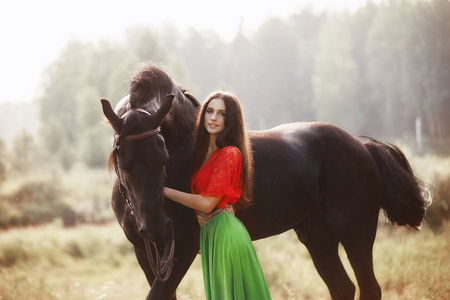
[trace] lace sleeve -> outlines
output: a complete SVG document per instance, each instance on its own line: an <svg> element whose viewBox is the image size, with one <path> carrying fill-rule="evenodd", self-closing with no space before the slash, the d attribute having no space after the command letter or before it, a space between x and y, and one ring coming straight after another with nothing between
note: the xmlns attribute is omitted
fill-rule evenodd
<svg viewBox="0 0 450 300"><path fill-rule="evenodd" d="M204 196L209 196L222 197L222 199L219 203L218 207L222 207L225 203L234 203L238 201L242 193L241 172L242 161L240 151L235 147L224 147L218 157L206 191L201 193Z"/></svg>

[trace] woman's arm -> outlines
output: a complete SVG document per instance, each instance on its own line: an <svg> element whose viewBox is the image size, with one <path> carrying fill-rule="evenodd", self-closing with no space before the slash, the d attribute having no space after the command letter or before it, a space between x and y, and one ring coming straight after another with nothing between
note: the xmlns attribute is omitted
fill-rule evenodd
<svg viewBox="0 0 450 300"><path fill-rule="evenodd" d="M183 192L170 188L164 187L164 196L174 201L186 206L206 213L210 213L218 204L222 197L218 197L204 196L196 194L192 194Z"/></svg>

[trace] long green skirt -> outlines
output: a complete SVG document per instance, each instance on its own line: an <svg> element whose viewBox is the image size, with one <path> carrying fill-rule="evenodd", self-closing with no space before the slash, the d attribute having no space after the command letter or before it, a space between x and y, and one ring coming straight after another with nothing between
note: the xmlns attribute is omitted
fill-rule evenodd
<svg viewBox="0 0 450 300"><path fill-rule="evenodd" d="M232 213L219 213L212 218L201 227L200 236L200 247L206 298L208 300L262 300L271 299L267 283L259 261L250 237L244 225Z"/></svg>

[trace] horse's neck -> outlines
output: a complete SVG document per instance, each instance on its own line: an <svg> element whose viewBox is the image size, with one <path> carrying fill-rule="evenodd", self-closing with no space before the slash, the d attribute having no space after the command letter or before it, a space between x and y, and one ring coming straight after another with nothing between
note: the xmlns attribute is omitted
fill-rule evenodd
<svg viewBox="0 0 450 300"><path fill-rule="evenodd" d="M186 185L187 179L189 173L191 157L191 153L195 123L195 116L197 113L198 108L188 99L183 95L180 102L176 103L177 107L172 107L171 115L167 119L162 125L162 130L161 132L165 139L167 149L169 152L170 161L166 164L166 170L168 177L168 182L172 183L186 191L190 190L188 185Z"/></svg>
<svg viewBox="0 0 450 300"><path fill-rule="evenodd" d="M162 127L163 135L166 141L166 146L168 146L168 150L184 146L192 143L192 138L195 125L195 117L199 109L180 91L177 94L177 102L174 103L169 117L163 122Z"/></svg>
<svg viewBox="0 0 450 300"><path fill-rule="evenodd" d="M179 124L173 121L174 122L164 122L161 126L161 132L165 140L166 146L169 153L175 151L179 150L181 148L188 150L186 147L187 145L191 146L193 138L193 129L186 128L182 128L185 124Z"/></svg>
<svg viewBox="0 0 450 300"><path fill-rule="evenodd" d="M166 146L169 153L169 160L166 164L167 184L187 192L191 191L190 190L187 179L189 174L191 158L191 154L192 142L193 138L192 135L185 135L179 134L172 132L164 132L162 127L162 133L166 142Z"/></svg>

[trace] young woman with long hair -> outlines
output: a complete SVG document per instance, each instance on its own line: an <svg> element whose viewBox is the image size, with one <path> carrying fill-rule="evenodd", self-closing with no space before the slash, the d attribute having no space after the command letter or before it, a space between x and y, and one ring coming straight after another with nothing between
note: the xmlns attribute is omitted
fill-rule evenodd
<svg viewBox="0 0 450 300"><path fill-rule="evenodd" d="M200 226L200 247L206 299L211 300L241 299L254 300L263 300L271 298L265 277L250 237L244 225L234 215L235 210L241 209L251 204L253 185L253 174L251 146L246 131L241 106L237 97L231 93L223 92L215 92L208 97L202 106L198 117L193 147L193 157L191 171L191 194L168 188L164 189L165 197L191 208L195 209Z"/></svg>

